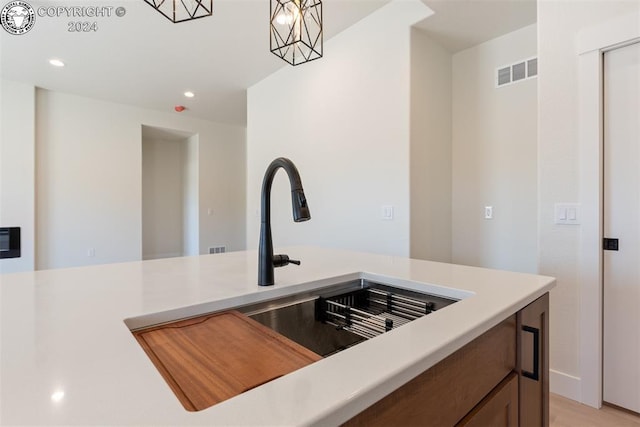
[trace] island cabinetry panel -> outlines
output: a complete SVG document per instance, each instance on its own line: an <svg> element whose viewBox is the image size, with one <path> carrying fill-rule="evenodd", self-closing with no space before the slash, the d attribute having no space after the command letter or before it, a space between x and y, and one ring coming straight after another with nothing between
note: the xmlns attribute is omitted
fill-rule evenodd
<svg viewBox="0 0 640 427"><path fill-rule="evenodd" d="M346 426L369 426L414 425L454 426L467 414L505 378L516 368L516 315L510 317L406 384L345 423Z"/></svg>
<svg viewBox="0 0 640 427"><path fill-rule="evenodd" d="M518 325L518 370L519 376L520 426L527 427L549 427L549 421L549 339L548 335L549 325L549 294L545 295L533 302L517 313Z"/></svg>
<svg viewBox="0 0 640 427"><path fill-rule="evenodd" d="M385 426L394 425L413 426L417 425L432 426L526 426L547 427L549 422L548 401L548 310L549 298L546 294L502 322L442 361L346 422L345 426Z"/></svg>
<svg viewBox="0 0 640 427"><path fill-rule="evenodd" d="M518 399L518 375L513 371L461 421L457 426L472 427L509 427L518 425L519 404Z"/></svg>

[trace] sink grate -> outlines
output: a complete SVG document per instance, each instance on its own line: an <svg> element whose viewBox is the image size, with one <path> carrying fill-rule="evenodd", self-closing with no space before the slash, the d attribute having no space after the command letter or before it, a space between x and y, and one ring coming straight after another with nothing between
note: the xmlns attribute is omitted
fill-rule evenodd
<svg viewBox="0 0 640 427"><path fill-rule="evenodd" d="M325 298L321 297L317 300L317 312L321 320L342 329L352 332L365 338L372 338L430 313L436 309L433 301L426 301L381 289L369 288L364 288L344 294Z"/></svg>

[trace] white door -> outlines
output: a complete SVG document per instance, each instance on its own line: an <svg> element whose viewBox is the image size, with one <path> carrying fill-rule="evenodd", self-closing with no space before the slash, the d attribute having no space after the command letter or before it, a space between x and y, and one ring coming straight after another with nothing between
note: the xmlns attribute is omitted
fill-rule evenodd
<svg viewBox="0 0 640 427"><path fill-rule="evenodd" d="M604 332L603 401L640 413L640 42L605 53L604 64L604 237L618 239L618 250L603 250L604 275Z"/></svg>

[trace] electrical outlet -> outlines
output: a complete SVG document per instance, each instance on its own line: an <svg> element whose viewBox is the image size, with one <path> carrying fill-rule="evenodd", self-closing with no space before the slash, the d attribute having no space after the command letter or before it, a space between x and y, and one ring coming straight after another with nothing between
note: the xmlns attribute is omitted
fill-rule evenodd
<svg viewBox="0 0 640 427"><path fill-rule="evenodd" d="M484 211L484 218L487 219L493 219L493 207L491 206L485 206Z"/></svg>
<svg viewBox="0 0 640 427"><path fill-rule="evenodd" d="M87 251L87 256L90 257L95 257L95 248L89 248Z"/></svg>

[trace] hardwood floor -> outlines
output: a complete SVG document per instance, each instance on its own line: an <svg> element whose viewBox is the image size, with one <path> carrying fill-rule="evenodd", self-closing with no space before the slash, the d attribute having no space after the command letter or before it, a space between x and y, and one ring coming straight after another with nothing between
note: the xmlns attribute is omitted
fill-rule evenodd
<svg viewBox="0 0 640 427"><path fill-rule="evenodd" d="M634 415L608 406L604 406L599 410L590 407L554 394L550 394L550 427L640 427L640 416Z"/></svg>

